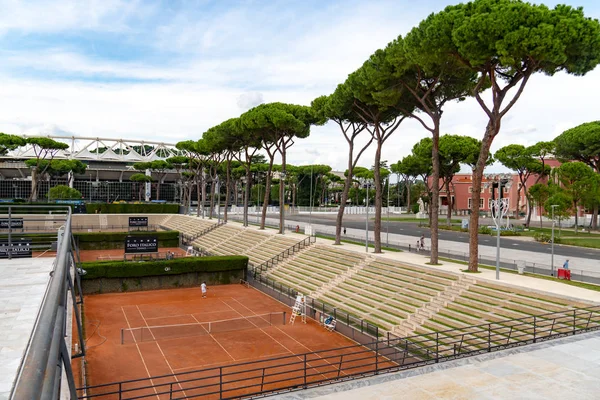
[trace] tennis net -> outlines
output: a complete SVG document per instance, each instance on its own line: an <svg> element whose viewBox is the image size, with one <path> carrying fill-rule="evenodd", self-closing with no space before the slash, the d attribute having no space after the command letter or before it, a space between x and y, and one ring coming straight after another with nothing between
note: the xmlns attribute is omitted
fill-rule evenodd
<svg viewBox="0 0 600 400"><path fill-rule="evenodd" d="M285 325L286 317L286 312L271 313L241 317L232 319L184 324L149 326L121 329L121 344L135 343L189 337L207 335L217 333L262 328L275 325Z"/></svg>

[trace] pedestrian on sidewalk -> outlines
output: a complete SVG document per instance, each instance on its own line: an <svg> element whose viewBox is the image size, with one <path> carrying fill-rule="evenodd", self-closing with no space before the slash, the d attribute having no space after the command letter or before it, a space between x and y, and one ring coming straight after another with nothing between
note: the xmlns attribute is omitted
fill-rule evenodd
<svg viewBox="0 0 600 400"><path fill-rule="evenodd" d="M424 234L423 234L420 239L420 246L421 250L424 250L425 240Z"/></svg>
<svg viewBox="0 0 600 400"><path fill-rule="evenodd" d="M343 234L346 235L346 227L344 227L343 230Z"/></svg>
<svg viewBox="0 0 600 400"><path fill-rule="evenodd" d="M565 269L567 269L568 271L569 267L569 260L567 259L564 263L562 268Z"/></svg>
<svg viewBox="0 0 600 400"><path fill-rule="evenodd" d="M416 246L416 250L417 252L420 251L420 241L421 240L417 239Z"/></svg>

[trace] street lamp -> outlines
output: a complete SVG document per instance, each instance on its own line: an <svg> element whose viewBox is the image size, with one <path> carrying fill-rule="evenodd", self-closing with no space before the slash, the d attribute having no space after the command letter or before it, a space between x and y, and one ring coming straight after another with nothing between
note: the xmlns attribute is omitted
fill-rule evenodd
<svg viewBox="0 0 600 400"><path fill-rule="evenodd" d="M285 234L285 187L286 171L281 171L280 175L280 179L281 179L283 183L282 188L283 192L282 196L280 193L280 197L283 201L283 204L280 204L280 219L281 219L280 223L281 225L279 234Z"/></svg>
<svg viewBox="0 0 600 400"><path fill-rule="evenodd" d="M493 195L490 204L491 215L496 228L497 237L496 266L496 279L500 280L500 229L503 218L509 213L509 198L502 198L502 183L509 189L513 183L510 181L511 175L509 174L498 174L496 175L486 175L486 178L496 181L498 186L498 199L495 199ZM494 186L492 183L492 195L494 191Z"/></svg>
<svg viewBox="0 0 600 400"><path fill-rule="evenodd" d="M389 199L390 179L388 174L387 185L387 218L386 231L387 229L386 238L386 244L389 248L389 226L390 222L389 215L390 204Z"/></svg>
<svg viewBox="0 0 600 400"><path fill-rule="evenodd" d="M365 250L368 254L368 244L369 222L369 192L370 180L365 178L363 182L366 186L366 211L365 232Z"/></svg>
<svg viewBox="0 0 600 400"><path fill-rule="evenodd" d="M555 220L554 213L555 208L559 206L560 205L551 205L552 219L552 223L551 244L551 276L554 276L554 236Z"/></svg>

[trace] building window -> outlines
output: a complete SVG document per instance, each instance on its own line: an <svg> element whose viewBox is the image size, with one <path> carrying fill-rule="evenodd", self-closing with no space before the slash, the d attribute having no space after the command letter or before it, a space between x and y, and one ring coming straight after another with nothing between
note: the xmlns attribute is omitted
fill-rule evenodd
<svg viewBox="0 0 600 400"><path fill-rule="evenodd" d="M484 200L485 199L481 198L479 200L479 205L480 209L483 209L484 205Z"/></svg>
<svg viewBox="0 0 600 400"><path fill-rule="evenodd" d="M472 193L473 191L473 190L472 186L469 186L468 191L468 193Z"/></svg>

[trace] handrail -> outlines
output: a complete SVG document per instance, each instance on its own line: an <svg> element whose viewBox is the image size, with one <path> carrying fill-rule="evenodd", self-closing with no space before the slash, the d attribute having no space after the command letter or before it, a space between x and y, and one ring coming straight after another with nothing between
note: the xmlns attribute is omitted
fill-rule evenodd
<svg viewBox="0 0 600 400"><path fill-rule="evenodd" d="M184 233L182 233L183 238L189 242L190 243L191 243L198 238L219 227L224 225L228 222L226 221L221 221L206 228L195 235L188 235Z"/></svg>
<svg viewBox="0 0 600 400"><path fill-rule="evenodd" d="M257 269L261 269L258 273L268 270L269 266L274 266L280 261L286 258L290 255L316 242L316 237L311 235L312 236L307 237L285 250L270 259L265 261L258 265L252 265L252 271L255 277L257 273ZM298 248L296 251L296 246ZM308 244L306 243L308 240Z"/></svg>
<svg viewBox="0 0 600 400"><path fill-rule="evenodd" d="M220 398L232 398L260 396L275 392L294 391L383 373L400 371L522 345L564 336L569 336L600 329L600 306L568 310L512 320L507 320L470 327L403 338L389 337L367 343L297 354L269 358L178 373L84 387L77 390L101 389L102 394L95 394L93 398L113 397L133 399L145 398L148 390L154 390L154 395L168 395L172 398L182 398L183 390L197 390L206 395L216 395ZM324 375L320 367L326 367L330 374Z"/></svg>
<svg viewBox="0 0 600 400"><path fill-rule="evenodd" d="M60 382L62 375L62 367L66 373L72 398L76 398L76 394L67 346L65 341L68 300L67 294L69 279L69 270L71 266L71 207L27 206L67 210L66 224L59 230L57 256L42 306L30 341L13 390L11 399L21 399L58 398L60 393Z"/></svg>

